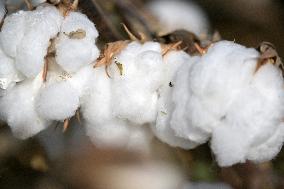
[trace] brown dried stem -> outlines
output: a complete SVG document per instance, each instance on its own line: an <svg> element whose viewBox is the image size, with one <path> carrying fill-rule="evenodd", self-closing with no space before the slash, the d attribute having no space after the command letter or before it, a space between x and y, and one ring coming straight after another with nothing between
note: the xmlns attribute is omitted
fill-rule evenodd
<svg viewBox="0 0 284 189"><path fill-rule="evenodd" d="M29 1L31 0L24 0L25 3L28 9L29 10L33 10L34 8L31 2Z"/></svg>
<svg viewBox="0 0 284 189"><path fill-rule="evenodd" d="M283 72L283 64L278 54L274 45L268 42L262 42L258 48L259 52L260 52L260 56L258 59L258 61L255 70L255 74L263 65L267 64L271 64L275 65L281 69Z"/></svg>
<svg viewBox="0 0 284 189"><path fill-rule="evenodd" d="M180 48L181 43L182 45L182 41L177 41L179 42L168 44L164 44L160 45L162 46L162 56L164 56L171 51L175 50L179 50Z"/></svg>
<svg viewBox="0 0 284 189"><path fill-rule="evenodd" d="M105 66L106 71L106 75L107 74L109 78L110 76L107 70L108 66L112 63L113 58L118 54L128 45L129 41L116 41L118 42L109 43L106 45L104 49L102 54L101 55L94 66L94 68L100 67L101 66Z"/></svg>
<svg viewBox="0 0 284 189"><path fill-rule="evenodd" d="M63 127L63 133L66 132L69 126L69 120L70 122L69 118L68 118L64 120Z"/></svg>

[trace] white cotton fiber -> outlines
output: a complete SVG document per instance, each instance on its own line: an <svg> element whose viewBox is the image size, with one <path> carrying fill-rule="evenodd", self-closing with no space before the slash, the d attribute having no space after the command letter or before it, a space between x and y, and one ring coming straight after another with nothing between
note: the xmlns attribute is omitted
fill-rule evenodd
<svg viewBox="0 0 284 189"><path fill-rule="evenodd" d="M28 12L23 11L19 11L19 12L11 14L5 18L3 25L1 30L0 37L1 46L4 52L11 57L16 57L17 53L17 48L21 41L24 35L26 23L25 24L25 19Z"/></svg>
<svg viewBox="0 0 284 189"><path fill-rule="evenodd" d="M110 74L112 78L112 96L113 111L117 118L128 120L136 124L142 124L152 122L155 120L157 109L157 100L158 96L157 92L158 88L162 85L163 81L164 64L162 58L161 49L156 47L159 43L149 42L142 45L136 42L132 42L117 56L110 68ZM116 64L121 64L122 70L121 74Z"/></svg>
<svg viewBox="0 0 284 189"><path fill-rule="evenodd" d="M65 18L63 23L62 25L61 32L62 32L68 35L69 34L72 32L76 32L79 29L84 30L86 33L86 38L90 38L94 43L95 41L98 36L98 32L96 28L95 27L94 23L91 22L87 17L87 16L81 13L77 12L70 12L66 18Z"/></svg>
<svg viewBox="0 0 284 189"><path fill-rule="evenodd" d="M200 144L206 142L210 135L206 129L202 129L203 125L198 125L203 123L204 119L211 124L210 116L206 116L206 118L200 117L196 117L199 115L195 115L195 111L200 111L199 104L195 104L195 96L190 95L190 84L188 81L192 67L198 62L199 58L196 57L193 64L183 64L178 71L175 78L173 79L174 87L175 87L173 91L172 98L174 107L170 123L171 128L174 130L176 135L183 138L193 141ZM191 109L192 105L195 107ZM191 121L194 120L195 122Z"/></svg>
<svg viewBox="0 0 284 189"><path fill-rule="evenodd" d="M112 115L111 108L111 89L110 84L111 80L107 77L105 71L103 67L98 68L94 69L94 74L91 76L89 84L91 88L86 95L84 95L82 100L81 109L82 115L86 123L86 133L97 146L109 146L113 145L118 144L118 146L125 145L125 138L128 134L128 129L123 122L119 123ZM121 139L117 141L116 139Z"/></svg>
<svg viewBox="0 0 284 189"><path fill-rule="evenodd" d="M183 64L185 64L190 67L196 59L191 57L183 51L173 51L166 55L164 59L164 63L166 67L164 76L165 80L163 86L159 89L158 108L157 118L156 122L152 124L152 129L156 136L162 141L174 147L180 147L185 149L189 149L193 148L198 145L195 142L178 137L170 126L170 120L174 109L174 105L172 101L172 93L175 88L175 83L173 80L176 74L178 69L180 69Z"/></svg>
<svg viewBox="0 0 284 189"><path fill-rule="evenodd" d="M111 95L110 80L105 73L104 68L96 68L93 77L90 82L91 88L89 92L84 96L83 101L81 105L81 110L83 117L85 121L86 131L87 134L95 145L99 147L121 147L126 145L128 140L129 134L129 128L127 124L122 120L115 119L112 114L111 99Z"/></svg>
<svg viewBox="0 0 284 189"><path fill-rule="evenodd" d="M149 151L149 145L152 138L152 134L146 126L140 126L134 125L125 119L119 117L113 110L113 101L118 100L112 93L112 79L107 76L103 67L99 67L94 69L94 73L90 77L89 83L89 87L84 94L85 94L82 99L81 110L84 119L86 124L86 130L87 134L96 146L104 148L112 148L116 147L121 148L125 148L134 151L145 152Z"/></svg>
<svg viewBox="0 0 284 189"><path fill-rule="evenodd" d="M61 36L57 44L56 45L56 60L59 65L66 71L70 73L72 73L76 72L85 65L93 63L98 57L99 55L99 51L94 42L89 39L86 38L82 39L69 39L69 38L65 36Z"/></svg>
<svg viewBox="0 0 284 189"><path fill-rule="evenodd" d="M85 65L93 63L99 56L99 51L95 43L96 39L98 36L98 32L93 23L83 14L76 12L71 12L64 20L62 24L61 32L58 40L56 43L56 60L58 64L62 66L62 68L68 72L75 72L79 69Z"/></svg>
<svg viewBox="0 0 284 189"><path fill-rule="evenodd" d="M39 116L35 110L34 102L35 96L41 84L40 78L36 78L34 81L29 80L25 81L8 91L6 95L0 99L1 115L1 119L5 120L11 128L15 136L19 138L24 139L32 136L36 134L47 127L51 123L39 117Z"/></svg>
<svg viewBox="0 0 284 189"><path fill-rule="evenodd" d="M90 91L92 87L91 82L92 82L92 78L95 73L95 68L94 70L93 65L89 65L85 66L79 70L74 74L73 74L71 78L68 79L73 88L76 89L76 90L80 97L82 97L90 92Z"/></svg>
<svg viewBox="0 0 284 189"><path fill-rule="evenodd" d="M55 7L51 6L43 6L38 8L34 11L30 12L29 11L25 17L25 28L24 35L20 43L17 47L17 54L15 58L16 62L16 66L22 73L28 77L34 77L43 69L44 59L47 53L47 50L50 44L50 40L56 36L60 29L61 23L63 18L59 11Z"/></svg>
<svg viewBox="0 0 284 189"><path fill-rule="evenodd" d="M55 83L42 88L36 100L36 108L40 116L48 120L56 120L61 121L74 115L79 106L79 96L77 91L71 86L69 82L65 81L57 83Z"/></svg>
<svg viewBox="0 0 284 189"><path fill-rule="evenodd" d="M284 104L283 80L280 71L272 65L268 64L261 67L255 75L248 88L241 93L235 100L224 122L228 122L230 125L229 129L234 127L235 129L234 135L242 135L235 140L236 143L242 143L247 146L240 155L245 157L243 158L259 162L272 159L280 150L284 139L282 133L283 127L282 118L284 114L283 104ZM213 135L212 145L216 151L222 151L219 155L220 159L224 156L222 148L223 144L214 141L224 138L221 129L219 136L214 137ZM232 161L224 165L229 165L236 162ZM228 134L227 137L233 137L232 134ZM227 145L232 145L232 142L227 142ZM234 148L229 148L233 150Z"/></svg>
<svg viewBox="0 0 284 189"><path fill-rule="evenodd" d="M90 79L90 89L83 97L81 106L81 110L83 114L84 119L94 124L94 125L99 124L101 124L108 121L112 119L111 104L111 80L106 76L105 71L103 67L99 67L99 68L94 69L94 73L92 77Z"/></svg>
<svg viewBox="0 0 284 189"><path fill-rule="evenodd" d="M204 55L189 69L183 68L178 71L175 81L175 89L173 92L173 100L175 107L171 120L171 127L178 136L200 143L205 142L211 137L211 147L220 166L228 166L248 160L261 161L272 159L280 149L284 139L282 134L276 134L283 126L282 121L284 114L284 100L283 79L280 70L273 65L267 64L256 71L256 66L259 54L256 50L247 48L232 42L225 41L221 41L209 48L208 52ZM266 150L272 146L271 150Z"/></svg>
<svg viewBox="0 0 284 189"><path fill-rule="evenodd" d="M184 29L192 32L199 36L208 32L209 28L208 21L205 14L201 8L197 5L191 1L171 0L157 0L151 2L148 6L153 15L155 15L161 24L162 30L161 28L163 34L171 32L180 29Z"/></svg>
<svg viewBox="0 0 284 189"><path fill-rule="evenodd" d="M14 63L13 59L9 58L0 48L0 89L7 89L15 85L15 83L22 80L21 76L20 75L16 69Z"/></svg>

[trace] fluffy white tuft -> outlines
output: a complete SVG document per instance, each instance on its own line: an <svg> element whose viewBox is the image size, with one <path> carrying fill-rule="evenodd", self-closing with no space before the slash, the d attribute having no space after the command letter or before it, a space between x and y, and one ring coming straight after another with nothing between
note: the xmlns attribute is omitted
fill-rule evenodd
<svg viewBox="0 0 284 189"><path fill-rule="evenodd" d="M201 8L197 5L190 1L172 0L156 0L158 1L153 1L148 5L153 15L155 15L162 26L162 33L168 33L180 29L184 29L192 32L199 36L203 34L207 34L209 28L209 24L205 14Z"/></svg>
<svg viewBox="0 0 284 189"><path fill-rule="evenodd" d="M71 86L69 82L63 82L65 81L53 84L52 84L41 89L39 94L36 100L36 104L37 110L40 116L48 120L57 120L59 121L68 118L72 117L75 113L79 106L79 95L77 91Z"/></svg>
<svg viewBox="0 0 284 189"><path fill-rule="evenodd" d="M33 81L29 80L25 81L8 91L6 95L0 99L0 105L1 109L0 111L1 119L5 120L11 128L15 136L19 138L24 139L32 136L36 134L47 127L51 123L45 120L38 115L35 109L34 100L38 90L41 84L40 78L38 78Z"/></svg>

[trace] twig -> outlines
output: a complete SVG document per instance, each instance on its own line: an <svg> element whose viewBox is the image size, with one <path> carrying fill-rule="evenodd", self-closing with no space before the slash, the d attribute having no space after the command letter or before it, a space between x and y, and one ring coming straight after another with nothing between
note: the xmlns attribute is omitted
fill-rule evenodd
<svg viewBox="0 0 284 189"><path fill-rule="evenodd" d="M26 5L28 9L29 10L33 10L34 7L33 6L31 2L29 1L31 0L24 0Z"/></svg>
<svg viewBox="0 0 284 189"><path fill-rule="evenodd" d="M63 132L64 134L67 130L69 126L69 118L68 118L64 120L63 127Z"/></svg>

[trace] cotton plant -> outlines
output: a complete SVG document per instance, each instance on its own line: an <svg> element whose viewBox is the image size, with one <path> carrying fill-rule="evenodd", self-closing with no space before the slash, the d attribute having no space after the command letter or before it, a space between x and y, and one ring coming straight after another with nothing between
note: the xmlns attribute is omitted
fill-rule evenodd
<svg viewBox="0 0 284 189"><path fill-rule="evenodd" d="M33 11L20 11L7 16L4 21L0 36L0 96L0 118L7 122L15 136L22 138L31 137L56 122L64 122L65 131L70 118L80 114L87 135L96 146L104 148L125 148L129 150L143 152L150 151L153 135L171 146L190 150L208 141L220 167L247 161L261 162L274 158L281 148L284 138L283 134L284 100L283 80L278 61L273 57L269 57L265 47L259 51L228 41L213 42L204 50L195 41L193 45L201 54L188 54L179 48L180 42L169 44L137 39L109 43L100 51L95 44L99 34L95 26L85 15L70 8L65 9L49 4L41 4Z"/></svg>
<svg viewBox="0 0 284 189"><path fill-rule="evenodd" d="M283 78L280 69L272 64L265 64L259 67L260 55L255 49L245 47L232 42L222 41L212 45L206 54L198 58L192 66L186 70L187 65L178 71L174 80L175 86L172 95L172 100L174 105L174 109L169 122L170 127L175 131L176 136L201 144L209 140L211 144L211 148L215 155L220 166L229 166L239 162L244 162L248 160L260 162L272 159L280 151L284 138L282 132L283 128L284 102Z"/></svg>

